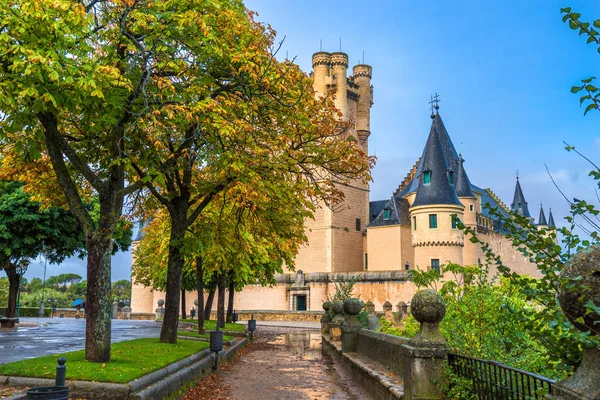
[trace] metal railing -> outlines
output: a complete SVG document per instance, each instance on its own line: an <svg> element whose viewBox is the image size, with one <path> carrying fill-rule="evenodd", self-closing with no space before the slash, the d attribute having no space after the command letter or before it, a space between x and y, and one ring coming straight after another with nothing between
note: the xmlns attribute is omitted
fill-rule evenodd
<svg viewBox="0 0 600 400"><path fill-rule="evenodd" d="M453 353L449 353L448 359L450 367L457 376L471 381L474 393L481 399L501 400L510 399L544 399L547 394L552 394L553 386L556 381L548 378L517 369L492 361L479 359Z"/></svg>

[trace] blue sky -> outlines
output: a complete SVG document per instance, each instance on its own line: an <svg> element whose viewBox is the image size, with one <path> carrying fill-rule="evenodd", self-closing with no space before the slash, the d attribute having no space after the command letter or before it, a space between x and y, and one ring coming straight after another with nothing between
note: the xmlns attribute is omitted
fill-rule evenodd
<svg viewBox="0 0 600 400"><path fill-rule="evenodd" d="M587 175L590 168L581 158L564 150L563 141L567 141L596 161L600 161L600 113L596 112L584 116L576 95L570 93L570 87L583 79L598 73L599 53L561 21L560 8L568 5L582 14L582 20L600 19L600 2L590 1L559 2L552 0L504 1L375 1L370 4L364 1L264 0L246 0L247 7L259 13L258 20L270 23L284 43L278 57L296 57L296 62L308 73L311 68L311 55L318 50L321 39L324 51L339 51L339 39L353 66L365 53L365 62L373 67L374 103L371 116L370 152L378 157L371 187L371 200L388 198L421 154L430 126L428 101L432 92L441 94L440 112L456 147L466 160L465 168L472 182L482 188L491 188L507 205L511 204L515 183L515 171L519 170L522 187L532 215L537 219L540 201L547 210L551 205L557 223L561 224L568 207L544 171L546 163L562 190L571 197L595 200L594 183ZM113 280L129 278L132 255L122 252L113 258ZM86 273L81 260L69 260L61 266L49 266L48 275L66 272ZM32 263L28 277L41 276L42 269Z"/></svg>

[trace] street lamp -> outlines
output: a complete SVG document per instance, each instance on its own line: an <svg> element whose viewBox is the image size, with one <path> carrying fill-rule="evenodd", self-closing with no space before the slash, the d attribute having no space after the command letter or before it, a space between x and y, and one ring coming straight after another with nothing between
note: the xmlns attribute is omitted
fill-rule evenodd
<svg viewBox="0 0 600 400"><path fill-rule="evenodd" d="M23 259L22 261L21 259L16 269L16 271L19 276L18 287L18 292L16 310L16 318L19 319L20 301L21 285L22 277L25 273L26 272L30 262L29 260Z"/></svg>

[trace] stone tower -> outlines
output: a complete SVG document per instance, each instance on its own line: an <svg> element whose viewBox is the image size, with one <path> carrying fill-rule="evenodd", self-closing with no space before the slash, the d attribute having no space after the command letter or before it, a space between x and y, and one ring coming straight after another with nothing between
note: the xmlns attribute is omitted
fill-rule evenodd
<svg viewBox="0 0 600 400"><path fill-rule="evenodd" d="M468 179L460 161L456 161L453 154L454 150L438 113L432 116L432 124L426 145L419 165L418 184L414 198L409 210L412 228L412 243L414 250L414 262L417 269L425 270L430 268L439 269L440 266L449 262L463 264L463 257L464 235L456 226L454 218L464 219L464 207L457 195L457 186L461 187L461 197L469 204L473 194L467 185Z"/></svg>
<svg viewBox="0 0 600 400"><path fill-rule="evenodd" d="M306 232L309 242L301 248L296 259L296 268L308 272L347 272L362 271L364 267L364 230L369 221L369 186L360 182L353 182L348 185L339 185L345 196L345 200L333 210L321 204L315 213L315 219L306 221ZM368 155L368 140L370 133L370 109L373 103L371 80L372 76L372 69L370 65L360 64L353 67L353 76L347 77L348 54L340 52L331 53L325 52L316 52L312 57L314 91L316 96L333 96L336 107L341 111L343 120L352 123L347 137L358 142L360 150Z"/></svg>

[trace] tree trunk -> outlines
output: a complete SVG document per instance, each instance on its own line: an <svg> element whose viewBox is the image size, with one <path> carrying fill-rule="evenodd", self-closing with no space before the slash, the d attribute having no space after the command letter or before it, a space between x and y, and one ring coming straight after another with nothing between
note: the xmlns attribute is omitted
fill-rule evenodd
<svg viewBox="0 0 600 400"><path fill-rule="evenodd" d="M228 291L229 289L228 304L227 309L226 322L231 323L232 321L232 316L234 308L235 283L233 279L233 277L231 277L229 283Z"/></svg>
<svg viewBox="0 0 600 400"><path fill-rule="evenodd" d="M198 303L197 307L198 325L198 333L201 334L205 333L205 327L204 294L203 271L203 261L201 256L196 257L196 268L197 290L197 295Z"/></svg>
<svg viewBox="0 0 600 400"><path fill-rule="evenodd" d="M7 309L7 313L6 317L11 318L16 317L16 310L19 285L20 276L17 272L15 266L7 262L5 265L9 265L7 269L5 266L5 271L7 275L9 283L8 304Z"/></svg>
<svg viewBox="0 0 600 400"><path fill-rule="evenodd" d="M165 297L165 312L160 334L160 341L167 343L176 343L177 339L177 331L179 316L181 281L182 271L184 260L181 250L182 242L185 236L186 226L185 222L188 209L184 210L179 209L170 213L171 225L171 232L169 242L169 246L167 276L167 281Z"/></svg>
<svg viewBox="0 0 600 400"><path fill-rule="evenodd" d="M181 315L182 319L187 319L186 308L185 289L182 289L181 292Z"/></svg>
<svg viewBox="0 0 600 400"><path fill-rule="evenodd" d="M212 305L214 300L215 292L215 288L211 288L209 292L205 306L204 315L204 319L206 320L210 320L211 313L212 309Z"/></svg>
<svg viewBox="0 0 600 400"><path fill-rule="evenodd" d="M218 285L218 296L217 317L217 321L220 327L223 328L225 327L225 303L226 281L225 272L219 273L217 287Z"/></svg>
<svg viewBox="0 0 600 400"><path fill-rule="evenodd" d="M112 303L109 296L111 288L111 259L112 241L110 237L88 237L87 244L87 286L86 309L86 340L85 344L86 360L94 362L110 362Z"/></svg>

